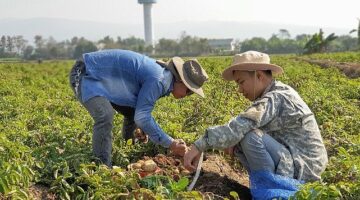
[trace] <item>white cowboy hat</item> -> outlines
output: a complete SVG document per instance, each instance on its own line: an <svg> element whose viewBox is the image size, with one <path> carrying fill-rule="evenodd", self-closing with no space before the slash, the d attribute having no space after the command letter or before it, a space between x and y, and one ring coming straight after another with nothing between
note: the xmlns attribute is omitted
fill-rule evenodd
<svg viewBox="0 0 360 200"><path fill-rule="evenodd" d="M278 65L270 64L270 58L267 54L255 51L249 51L239 54L237 54L234 56L232 65L223 71L222 76L225 80L230 81L234 80L233 73L238 70L243 71L250 71L267 70L271 70L274 75L280 74L283 73L283 69L279 66Z"/></svg>

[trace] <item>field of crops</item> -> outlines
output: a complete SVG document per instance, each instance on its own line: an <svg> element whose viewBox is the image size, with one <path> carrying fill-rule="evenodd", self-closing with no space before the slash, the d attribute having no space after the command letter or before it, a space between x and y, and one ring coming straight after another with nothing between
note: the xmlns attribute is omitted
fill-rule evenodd
<svg viewBox="0 0 360 200"><path fill-rule="evenodd" d="M178 180L174 180L172 176L156 175L143 178L135 171L127 170L127 166L146 156L152 157L159 153L167 154L166 150L150 143L133 145L122 140L121 135L122 115L115 116L113 135L113 165L118 166L111 169L96 165L91 154L91 139L92 119L75 99L69 86L67 75L73 61L46 61L42 63L0 63L0 199L28 199L35 198L40 189L46 191L49 198L74 199L113 199L117 198L160 199L203 198L204 194L198 191L187 192L186 187L191 179L188 174L179 174ZM329 156L329 164L320 182L306 184L296 195L296 199L360 199L360 78L350 79L334 68L324 68L301 61L293 56L272 56L272 62L283 67L286 73L276 79L283 81L296 89L314 112L322 133ZM251 103L236 92L236 85L222 80L220 74L231 62L231 57L197 58L211 77L204 87L206 100L195 96L179 100L169 97L161 99L152 114L164 130L175 138L182 138L190 145L208 126L223 124L247 107ZM341 62L360 62L360 53L340 53L336 54L320 54L309 57L315 59L331 59ZM231 193L228 197L237 195Z"/></svg>

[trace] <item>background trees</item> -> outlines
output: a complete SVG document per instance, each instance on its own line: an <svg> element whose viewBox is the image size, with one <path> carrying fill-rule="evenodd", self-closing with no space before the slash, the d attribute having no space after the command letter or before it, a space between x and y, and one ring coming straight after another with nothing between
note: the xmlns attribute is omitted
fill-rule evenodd
<svg viewBox="0 0 360 200"><path fill-rule="evenodd" d="M338 37L333 33L329 35L328 35L325 39L323 35L324 33L321 28L319 31L319 33L315 33L305 45L304 49L304 53L307 54L316 53L320 53L325 52L331 41L335 40Z"/></svg>
<svg viewBox="0 0 360 200"><path fill-rule="evenodd" d="M27 43L27 39L26 41L21 35L9 36L2 35L0 39L0 57L11 57L22 56L26 47Z"/></svg>
<svg viewBox="0 0 360 200"><path fill-rule="evenodd" d="M360 20L358 17L358 28L356 29L351 30L350 33L350 34L354 32L357 32L357 41L358 49L360 49Z"/></svg>
<svg viewBox="0 0 360 200"><path fill-rule="evenodd" d="M233 40L232 45L236 49L217 49L211 46L208 39L187 35L186 32L182 32L178 39L171 39L161 38L154 47L146 46L144 40L133 36L126 38L119 37L115 38L107 36L95 42L86 39L82 37L74 37L68 40L58 42L52 37L46 38L37 34L31 44L20 35L12 36L2 35L0 38L0 58L17 58L29 60L42 59L67 59L80 57L84 53L104 49L112 49L117 48L131 50L157 57L186 56L215 55L232 55L235 53L251 50L255 50L273 54L289 54L287 53L300 54L304 53L308 54L322 52L354 51L360 49L360 19L358 29L351 30L348 35L337 36L331 34L325 38L322 30L312 35L304 34L298 35L292 38L290 33L285 29L280 29L278 33L274 33L268 40L260 37L255 37L241 41L239 40ZM350 35L357 31L357 38Z"/></svg>
<svg viewBox="0 0 360 200"><path fill-rule="evenodd" d="M255 50L263 52L267 52L267 43L265 39L263 38L257 37L253 37L255 38L244 40L246 41L241 42L241 46L240 48L242 52L245 51L251 50Z"/></svg>
<svg viewBox="0 0 360 200"><path fill-rule="evenodd" d="M83 53L95 51L97 50L97 48L91 41L87 40L83 37L78 40L76 45L74 51L72 58L74 58L76 59L81 57Z"/></svg>

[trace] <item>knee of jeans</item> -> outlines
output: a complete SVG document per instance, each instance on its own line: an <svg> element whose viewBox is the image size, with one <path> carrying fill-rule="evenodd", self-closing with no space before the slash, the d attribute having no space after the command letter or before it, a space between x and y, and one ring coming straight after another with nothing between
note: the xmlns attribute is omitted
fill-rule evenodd
<svg viewBox="0 0 360 200"><path fill-rule="evenodd" d="M254 129L245 134L244 138L240 141L241 146L243 150L244 150L251 147L255 146L257 147L263 145L262 137L263 135L263 131L259 129Z"/></svg>
<svg viewBox="0 0 360 200"><path fill-rule="evenodd" d="M114 116L114 111L111 109L108 110L106 109L102 110L100 111L102 112L97 113L94 117L95 122L98 123L104 123L108 124L110 123L112 124Z"/></svg>

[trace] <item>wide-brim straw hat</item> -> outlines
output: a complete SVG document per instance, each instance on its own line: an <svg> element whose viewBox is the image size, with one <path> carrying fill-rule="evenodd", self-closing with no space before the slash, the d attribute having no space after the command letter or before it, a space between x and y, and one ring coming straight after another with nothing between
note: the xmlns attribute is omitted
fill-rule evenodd
<svg viewBox="0 0 360 200"><path fill-rule="evenodd" d="M255 51L248 51L240 54L236 54L233 59L232 65L223 71L222 76L225 80L230 81L234 80L234 71L240 70L241 71L252 71L267 70L271 70L273 75L277 75L283 73L283 69L280 66L273 64L270 63L270 58L267 54Z"/></svg>
<svg viewBox="0 0 360 200"><path fill-rule="evenodd" d="M188 88L195 93L201 96L201 97L205 97L205 95L203 91L202 86L204 82L208 80L208 76L206 72L202 67L199 62L195 59L192 59L185 61L179 57L173 57L167 62L166 63L162 61L158 60L157 59L157 63L170 70L175 77L176 80L179 81L181 80L186 86Z"/></svg>

